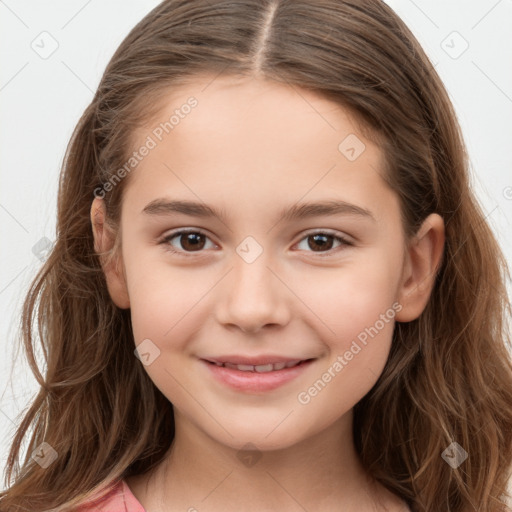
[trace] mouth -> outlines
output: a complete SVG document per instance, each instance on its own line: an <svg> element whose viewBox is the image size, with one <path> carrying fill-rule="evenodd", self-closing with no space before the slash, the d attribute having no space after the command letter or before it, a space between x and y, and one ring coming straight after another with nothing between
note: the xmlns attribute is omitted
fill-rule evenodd
<svg viewBox="0 0 512 512"><path fill-rule="evenodd" d="M224 362L204 360L209 363L218 366L246 372L251 372L266 373L281 370L285 368L291 368L313 360L313 358L302 360L298 359L285 362L284 361L272 363L254 365L248 364L237 364L230 362Z"/></svg>
<svg viewBox="0 0 512 512"><path fill-rule="evenodd" d="M316 358L310 358L308 359L299 359L260 364L233 363L233 362L204 359L200 360L207 369L209 374L215 381L236 391L241 392L255 394L260 394L274 390L290 382L305 372L312 365Z"/></svg>

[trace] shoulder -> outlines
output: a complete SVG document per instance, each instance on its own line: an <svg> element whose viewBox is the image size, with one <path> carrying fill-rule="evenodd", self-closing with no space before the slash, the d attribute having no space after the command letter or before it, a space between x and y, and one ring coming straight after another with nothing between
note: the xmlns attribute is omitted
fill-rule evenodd
<svg viewBox="0 0 512 512"><path fill-rule="evenodd" d="M80 506L77 512L145 512L145 510L132 493L125 480L121 480L101 499L92 499Z"/></svg>

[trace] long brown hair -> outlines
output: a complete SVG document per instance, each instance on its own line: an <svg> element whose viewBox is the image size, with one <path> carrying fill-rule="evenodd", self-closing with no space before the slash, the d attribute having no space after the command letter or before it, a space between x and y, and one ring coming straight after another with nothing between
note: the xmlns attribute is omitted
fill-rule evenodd
<svg viewBox="0 0 512 512"><path fill-rule="evenodd" d="M445 252L428 306L416 321L395 324L392 349L381 377L354 409L354 439L367 473L406 501L414 512L461 511L500 512L506 510L504 499L512 462L512 366L506 315L511 309L504 282L509 276L506 262L469 184L469 162L458 121L443 84L415 37L389 6L378 0L170 0L162 2L135 26L112 57L90 105L85 110L67 148L59 186L57 236L53 250L31 286L23 308L21 340L41 389L21 421L9 454L5 478L8 489L0 494L0 511L47 510L72 510L88 496L108 491L119 479L146 472L162 461L174 436L173 407L150 379L135 355L129 310L121 310L112 303L92 237L90 209L96 188L109 181L127 160L129 133L155 113L156 99L169 88L202 73L261 77L316 92L352 111L379 143L386 158L386 177L400 199L405 234L412 235L429 213L440 213L446 224ZM105 196L109 223L118 225L125 178ZM46 441L57 453L57 459L44 470L29 454ZM454 440L468 452L468 458L454 469L441 456ZM46 362L43 376L35 360L36 338L41 344ZM26 455L20 467L21 445L31 429Z"/></svg>

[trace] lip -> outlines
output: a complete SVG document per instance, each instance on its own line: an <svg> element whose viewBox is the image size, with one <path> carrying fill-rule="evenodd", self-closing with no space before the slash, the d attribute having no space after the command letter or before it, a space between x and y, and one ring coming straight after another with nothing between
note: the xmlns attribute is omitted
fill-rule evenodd
<svg viewBox="0 0 512 512"><path fill-rule="evenodd" d="M210 373L214 379L228 387L241 392L252 393L258 393L271 391L280 387L290 382L305 372L314 361L315 359L302 360L298 365L291 367L262 373L249 371L244 371L216 365L211 359L201 359L200 361ZM252 365L282 362L296 361L299 359L281 358L271 358L267 357L267 359L261 358L238 358L236 364L252 364ZM230 361L224 361L220 358L215 358L220 362L232 362Z"/></svg>

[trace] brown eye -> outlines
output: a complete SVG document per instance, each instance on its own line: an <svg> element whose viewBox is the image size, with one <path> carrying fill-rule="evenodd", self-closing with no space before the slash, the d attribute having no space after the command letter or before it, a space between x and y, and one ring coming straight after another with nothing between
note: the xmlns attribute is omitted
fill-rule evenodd
<svg viewBox="0 0 512 512"><path fill-rule="evenodd" d="M204 234L197 231L179 231L167 236L163 239L162 243L167 244L172 252L199 252L205 248L206 241L210 239ZM177 244L172 242L177 241Z"/></svg>
<svg viewBox="0 0 512 512"><path fill-rule="evenodd" d="M193 251L202 249L205 243L205 239L204 235L197 233L184 233L186 234L181 234L179 239L181 245L185 250L189 251L189 250Z"/></svg>
<svg viewBox="0 0 512 512"><path fill-rule="evenodd" d="M166 236L161 243L165 245L171 252L179 254L194 253L201 253L210 240L208 236L199 231L187 231L181 230ZM329 256L333 252L338 252L334 249L346 246L351 246L354 244L343 237L324 232L316 232L308 235L303 238L299 244L303 243L303 241L307 241L307 247L301 249L307 252L319 253L319 256ZM336 242L339 244L332 250ZM211 248L214 244L212 243Z"/></svg>
<svg viewBox="0 0 512 512"><path fill-rule="evenodd" d="M302 250L308 252L323 253L319 256L329 255L333 252L337 252L336 249L345 246L353 246L352 242L340 236L323 232L318 232L314 233L311 233L304 237L298 245L303 244ZM339 244L333 249L335 242ZM306 241L306 247L304 247L303 241Z"/></svg>
<svg viewBox="0 0 512 512"><path fill-rule="evenodd" d="M309 235L307 239L314 242L308 243L308 247L315 251L315 252L323 249L330 250L333 245L333 241L334 237L332 235L318 234L313 235Z"/></svg>

